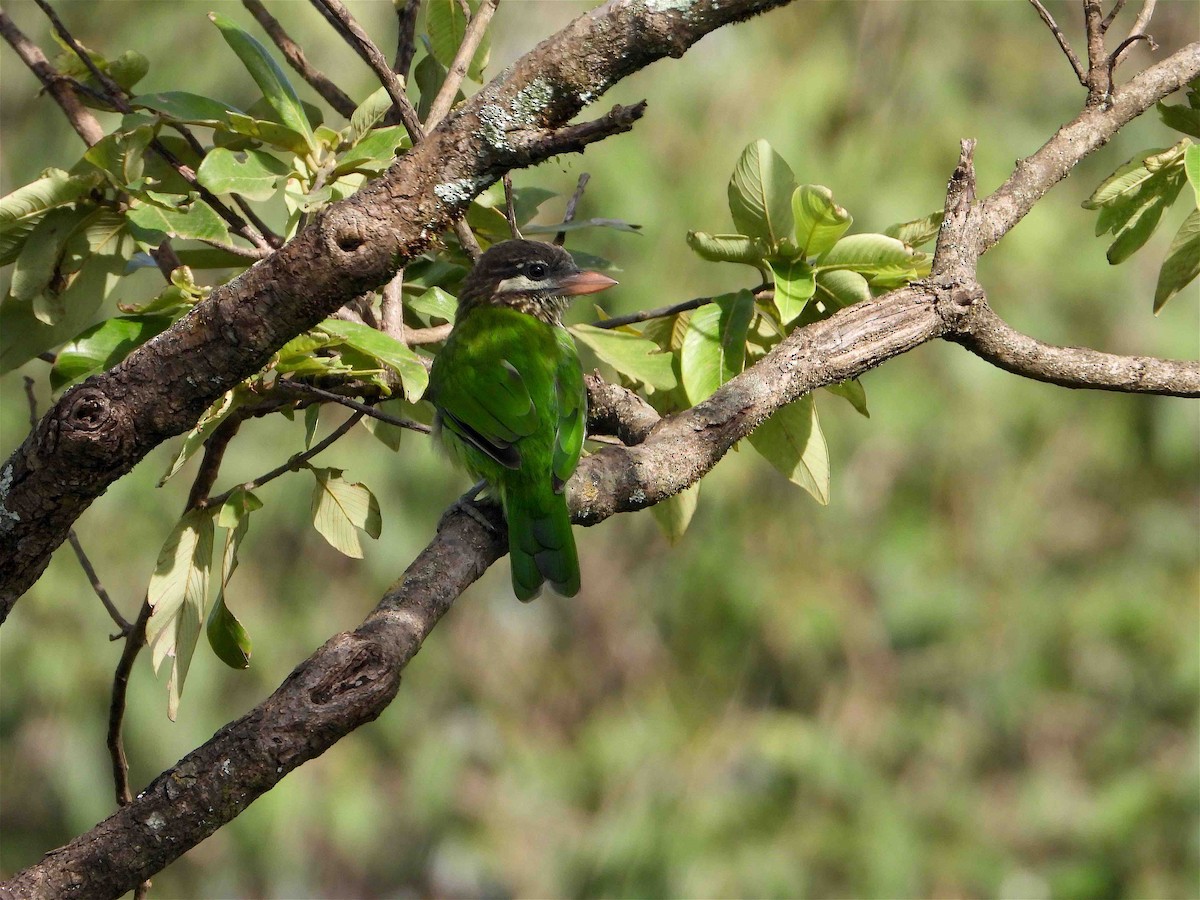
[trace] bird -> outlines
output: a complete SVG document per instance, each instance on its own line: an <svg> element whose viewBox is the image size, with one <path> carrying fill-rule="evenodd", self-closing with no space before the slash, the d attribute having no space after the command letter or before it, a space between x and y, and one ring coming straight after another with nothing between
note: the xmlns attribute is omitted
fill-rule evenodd
<svg viewBox="0 0 1200 900"><path fill-rule="evenodd" d="M525 603L539 596L546 581L562 596L574 596L580 589L580 570L564 489L580 458L586 430L587 400L581 364L574 341L560 320L572 297L606 290L618 282L600 273L580 270L568 252L556 245L519 238L495 243L481 255L459 289L455 325L432 364L427 394L435 409L434 434L452 460L485 485L501 505L507 519L512 590ZM484 485L480 483L462 499L472 499Z"/></svg>

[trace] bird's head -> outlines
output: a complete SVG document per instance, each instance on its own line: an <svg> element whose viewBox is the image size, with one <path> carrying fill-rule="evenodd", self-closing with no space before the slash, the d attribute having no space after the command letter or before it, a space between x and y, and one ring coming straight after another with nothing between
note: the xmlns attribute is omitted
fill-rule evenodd
<svg viewBox="0 0 1200 900"><path fill-rule="evenodd" d="M484 306L506 306L535 317L549 324L560 324L562 313L573 296L597 292L617 284L615 280L596 272L580 270L570 255L560 247L552 244L523 240L510 240L493 245L481 256L464 282L459 295L459 316L474 308Z"/></svg>

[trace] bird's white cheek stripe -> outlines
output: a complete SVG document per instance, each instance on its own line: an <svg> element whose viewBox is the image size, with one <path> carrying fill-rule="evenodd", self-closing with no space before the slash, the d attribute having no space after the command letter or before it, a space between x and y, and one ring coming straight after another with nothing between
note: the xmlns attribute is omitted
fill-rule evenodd
<svg viewBox="0 0 1200 900"><path fill-rule="evenodd" d="M519 275L502 280L497 287L497 294L511 294L530 293L538 291L542 285L540 282L536 282L524 275Z"/></svg>

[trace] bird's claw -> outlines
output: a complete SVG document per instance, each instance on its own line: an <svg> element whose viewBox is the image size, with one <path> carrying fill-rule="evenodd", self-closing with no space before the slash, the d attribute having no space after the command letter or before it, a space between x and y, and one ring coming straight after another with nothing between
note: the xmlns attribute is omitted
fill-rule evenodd
<svg viewBox="0 0 1200 900"><path fill-rule="evenodd" d="M442 521L439 525L439 530L449 516L453 515L457 511L464 513L488 531L494 533L498 531L496 527L479 509L480 502L478 495L487 485L486 481L480 480L454 502L442 517Z"/></svg>

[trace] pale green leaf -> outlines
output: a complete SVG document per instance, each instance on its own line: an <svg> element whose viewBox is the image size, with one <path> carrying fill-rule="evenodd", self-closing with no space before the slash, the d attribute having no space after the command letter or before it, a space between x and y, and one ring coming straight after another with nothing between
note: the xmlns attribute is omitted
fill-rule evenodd
<svg viewBox="0 0 1200 900"><path fill-rule="evenodd" d="M378 503L371 491L361 484L347 482L342 477L342 470L331 468L311 468L316 481L312 497L311 510L314 527L334 548L352 558L363 558L363 552L359 532L363 531L374 539L380 536L382 523Z"/></svg>
<svg viewBox="0 0 1200 900"><path fill-rule="evenodd" d="M866 418L870 418L864 387L858 379L852 379L847 381L826 386L826 390L833 394L841 397L848 401L856 411Z"/></svg>
<svg viewBox="0 0 1200 900"><path fill-rule="evenodd" d="M147 592L147 601L153 610L147 625L147 642L151 649L154 668L158 672L166 658L173 658L168 690L168 716L174 720L183 686L203 621L212 561L214 531L211 511L191 510L183 516L162 547Z"/></svg>
<svg viewBox="0 0 1200 900"><path fill-rule="evenodd" d="M642 383L652 390L669 390L676 385L672 356L661 351L657 345L641 336L627 332L580 324L569 329L576 339L592 350L600 359L631 380Z"/></svg>
<svg viewBox="0 0 1200 900"><path fill-rule="evenodd" d="M1157 228L1163 213L1174 202L1186 179L1181 167L1172 171L1165 171L1148 181L1138 193L1136 210L1114 232L1115 237L1106 254L1110 264L1116 265L1126 260L1146 243Z"/></svg>
<svg viewBox="0 0 1200 900"><path fill-rule="evenodd" d="M897 239L881 234L854 234L842 239L815 263L815 268L822 270L847 269L858 272L871 280L872 276L911 272L915 278L923 269L927 271L929 255L913 249Z"/></svg>
<svg viewBox="0 0 1200 900"><path fill-rule="evenodd" d="M374 91L360 104L356 108L352 114L349 125L346 131L348 144L353 145L361 140L377 126L392 108L393 102L386 88L382 86Z"/></svg>
<svg viewBox="0 0 1200 900"><path fill-rule="evenodd" d="M250 515L245 503L245 497L253 495L243 494L239 502L242 512L236 516L236 522L227 531L222 560L221 577L217 594L206 624L206 632L209 643L216 656L227 665L236 669L248 668L252 649L250 638L242 624L227 608L225 593L229 582L238 564L237 551L248 529Z"/></svg>
<svg viewBox="0 0 1200 900"><path fill-rule="evenodd" d="M338 162L333 174L340 175L358 171L375 173L387 168L395 160L397 149L412 146L403 125L376 129L337 158Z"/></svg>
<svg viewBox="0 0 1200 900"><path fill-rule="evenodd" d="M816 299L830 312L870 299L871 294L867 279L857 272L846 270L826 270L817 273L816 282Z"/></svg>
<svg viewBox="0 0 1200 900"><path fill-rule="evenodd" d="M917 248L935 239L938 235L944 216L943 212L939 211L921 218L893 225L887 228L884 233L888 236L893 237L912 247Z"/></svg>
<svg viewBox="0 0 1200 900"><path fill-rule="evenodd" d="M428 372L420 357L411 348L392 337L363 324L335 319L326 319L318 326L319 330L338 339L342 343L378 361L395 372L400 377L405 395L410 401L416 401L422 396L428 383Z"/></svg>
<svg viewBox="0 0 1200 900"><path fill-rule="evenodd" d="M706 399L722 384L741 372L745 363L745 347L749 326L754 313L754 296L749 290L743 290L736 293L723 295L694 311L690 319L681 350L680 365L684 389L690 402L696 404Z"/></svg>
<svg viewBox="0 0 1200 900"><path fill-rule="evenodd" d="M701 482L696 482L691 487L673 496L650 507L651 514L671 544L676 544L687 530L694 515L698 502Z"/></svg>
<svg viewBox="0 0 1200 900"><path fill-rule="evenodd" d="M793 230L792 196L797 187L793 173L786 163L765 140L758 140L745 148L736 165L728 187L728 199L733 222L740 233L763 239L773 248L781 241L792 236Z"/></svg>
<svg viewBox="0 0 1200 900"><path fill-rule="evenodd" d="M405 428L369 416L362 419L362 424L371 434L392 451L398 451ZM386 401L376 406L379 411L399 418L405 418L408 406L404 401L396 399Z"/></svg>
<svg viewBox="0 0 1200 900"><path fill-rule="evenodd" d="M1142 152L1121 166L1099 185L1088 199L1081 205L1086 209L1096 209L1115 203L1124 195L1136 189L1153 174L1145 164L1147 158L1165 152L1163 147Z"/></svg>
<svg viewBox="0 0 1200 900"><path fill-rule="evenodd" d="M168 206L154 201L134 198L131 202L127 215L130 223L146 232L187 239L228 242L230 237L227 225L207 202L196 198L182 206ZM153 198L166 197L171 195L148 195Z"/></svg>
<svg viewBox="0 0 1200 900"><path fill-rule="evenodd" d="M216 147L208 152L196 173L198 182L215 194L237 194L248 200L263 201L270 199L279 187L281 178L290 172L289 166L270 154L260 150L246 150L242 159L226 148Z"/></svg>
<svg viewBox="0 0 1200 900"><path fill-rule="evenodd" d="M95 212L95 208L59 208L50 211L38 222L15 263L11 278L9 293L14 300L27 302L48 289L58 293L65 289L69 272L63 270L68 240L81 229L85 221ZM58 284L51 289L52 279Z"/></svg>
<svg viewBox="0 0 1200 900"><path fill-rule="evenodd" d="M1200 205L1200 145L1192 145L1186 149L1184 159L1184 167L1187 179L1191 184L1196 194L1197 204Z"/></svg>
<svg viewBox="0 0 1200 900"><path fill-rule="evenodd" d="M108 319L82 332L60 350L50 373L51 388L56 392L72 383L97 372L107 370L123 359L134 349L165 329L173 320L167 316L125 316Z"/></svg>
<svg viewBox="0 0 1200 900"><path fill-rule="evenodd" d="M814 270L800 258L795 260L770 260L769 265L774 278L774 299L783 325L788 325L798 317L814 294L816 287Z"/></svg>
<svg viewBox="0 0 1200 900"><path fill-rule="evenodd" d="M0 199L0 233L5 233L55 207L78 200L101 183L103 177L98 174L71 175L60 169L48 169L40 178L19 188Z"/></svg>
<svg viewBox="0 0 1200 900"><path fill-rule="evenodd" d="M1154 301L1154 313L1158 313L1169 299L1194 280L1200 272L1200 210L1193 210L1183 222L1171 243L1159 274Z"/></svg>
<svg viewBox="0 0 1200 900"><path fill-rule="evenodd" d="M834 201L832 192L824 186L806 184L799 187L794 191L791 199L793 215L795 220L795 239L801 255L806 258L820 255L832 247L849 228L853 221L852 216Z"/></svg>
<svg viewBox="0 0 1200 900"><path fill-rule="evenodd" d="M298 96L283 71L265 47L228 17L215 13L210 13L209 18L220 30L228 45L232 48L249 72L283 125L304 137L308 147L315 150L316 142L310 123Z"/></svg>
<svg viewBox="0 0 1200 900"><path fill-rule="evenodd" d="M741 263L758 266L769 251L767 247L761 240L738 234L709 234L704 232L688 231L686 239L689 247L702 258L709 261Z"/></svg>
<svg viewBox="0 0 1200 900"><path fill-rule="evenodd" d="M197 423L185 437L178 453L158 483L160 487L178 472L182 467L199 449L219 424L241 404L242 398L236 388L225 393L206 410Z"/></svg>
<svg viewBox="0 0 1200 900"><path fill-rule="evenodd" d="M426 0L426 26L432 51L439 63L448 68L452 63L466 31L467 19L458 0ZM488 31L469 64L467 74L472 80L480 81L483 70L487 64L490 53L490 31ZM478 0L469 0L472 13L478 8Z"/></svg>
<svg viewBox="0 0 1200 900"><path fill-rule="evenodd" d="M821 504L828 504L830 475L828 451L819 423L813 398L811 393L778 410L749 436L750 444L780 472L791 481L806 490Z"/></svg>
<svg viewBox="0 0 1200 900"><path fill-rule="evenodd" d="M418 314L424 316L431 325L434 320L440 320L453 324L456 318L457 306L457 299L439 287L433 287L423 293L412 298L405 298L405 304Z"/></svg>
<svg viewBox="0 0 1200 900"><path fill-rule="evenodd" d="M169 119L184 123L220 128L228 126L230 112L242 114L243 111L222 101L200 95L179 91L167 91L140 95L129 101L133 107L147 109L158 113Z"/></svg>

